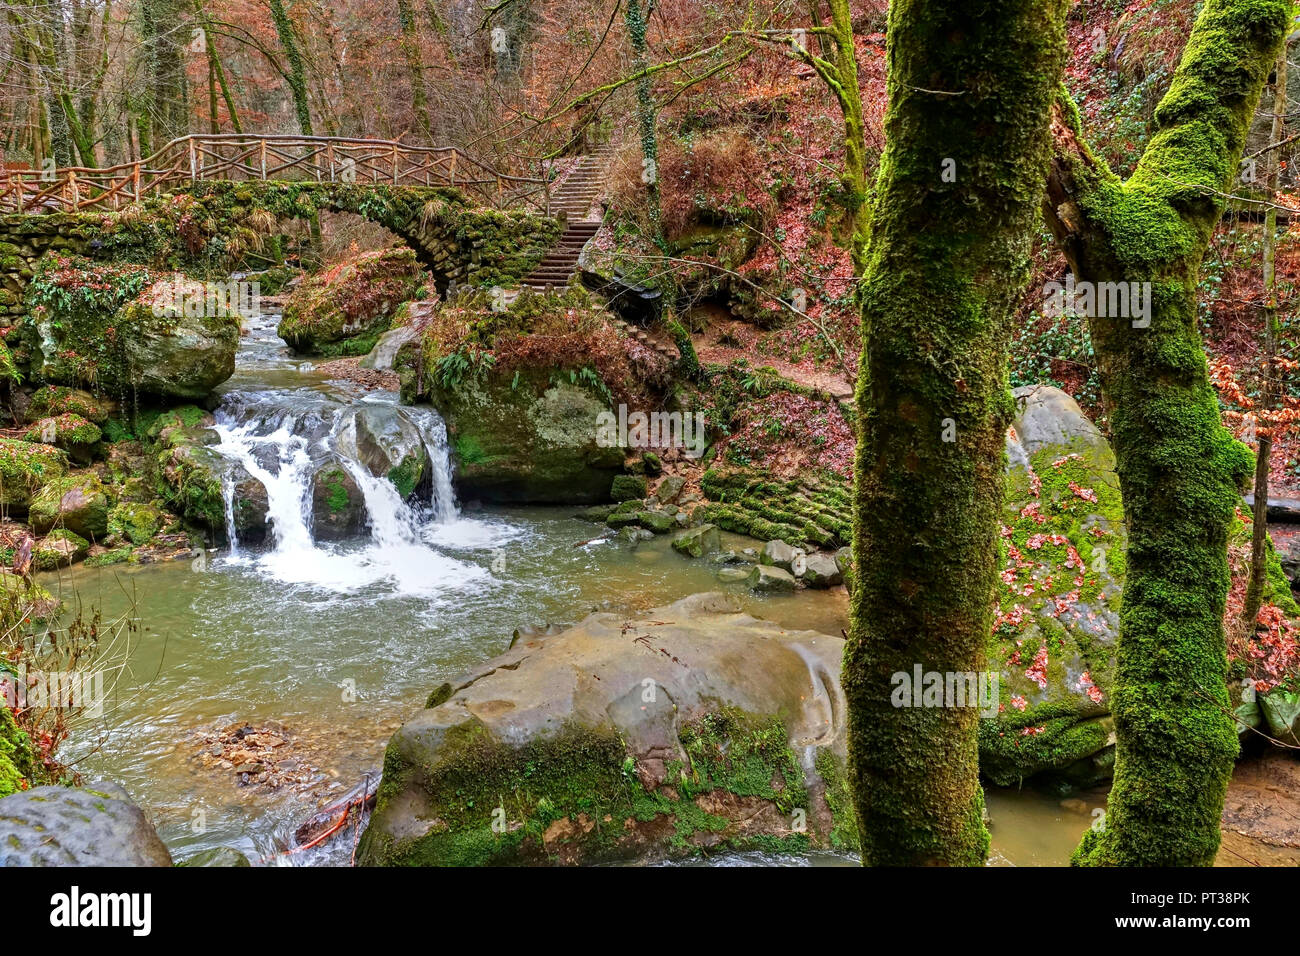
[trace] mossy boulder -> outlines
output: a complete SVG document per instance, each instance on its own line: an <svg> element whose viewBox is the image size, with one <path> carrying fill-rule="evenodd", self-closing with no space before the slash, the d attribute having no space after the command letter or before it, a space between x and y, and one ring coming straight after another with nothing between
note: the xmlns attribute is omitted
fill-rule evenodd
<svg viewBox="0 0 1300 956"><path fill-rule="evenodd" d="M980 725L981 771L997 785L1014 785L1033 775L1051 771L1073 784L1094 782L1110 773L1114 735L1108 704L1115 674L1120 600L1125 562L1126 535L1114 455L1104 438L1068 395L1055 388L1037 386L1015 390L1017 414L1007 441L1008 464L1006 504L999 546L1003 562L998 613L989 646L989 667L1000 672L1001 713Z"/></svg>
<svg viewBox="0 0 1300 956"><path fill-rule="evenodd" d="M358 534L364 531L367 519L364 497L355 480L337 461L331 461L317 470L312 479L312 533L316 540L337 540Z"/></svg>
<svg viewBox="0 0 1300 956"><path fill-rule="evenodd" d="M674 537L671 543L674 550L683 555L694 558L700 558L706 554L716 552L721 549L720 535L716 526L709 524L704 524L680 533Z"/></svg>
<svg viewBox="0 0 1300 956"><path fill-rule="evenodd" d="M84 538L96 541L105 537L108 531L109 498L107 489L101 479L94 472L81 472L54 479L46 483L32 499L29 508L29 522L37 533L44 534L56 528L64 528Z"/></svg>
<svg viewBox="0 0 1300 956"><path fill-rule="evenodd" d="M403 499L409 498L419 490L427 486L432 474L425 436L410 410L387 405L371 404L359 407L340 431L338 439L339 447L364 466L372 476L389 479Z"/></svg>
<svg viewBox="0 0 1300 956"><path fill-rule="evenodd" d="M87 555L90 545L87 540L66 529L55 529L36 542L32 552L32 567L39 571L48 571L68 566L82 559Z"/></svg>
<svg viewBox="0 0 1300 956"><path fill-rule="evenodd" d="M66 451L73 460L83 464L89 463L96 455L101 443L102 431L97 425L77 413L68 412L60 415L42 418L35 421L22 436L25 441L48 444Z"/></svg>
<svg viewBox="0 0 1300 956"><path fill-rule="evenodd" d="M750 569L746 582L750 589L760 593L788 593L796 590L798 582L794 575L789 571L779 567L757 564Z"/></svg>
<svg viewBox="0 0 1300 956"><path fill-rule="evenodd" d="M231 507L235 536L240 543L256 543L265 539L269 529L267 518L269 510L269 496L265 485L241 464L225 463L228 469L223 480L231 484Z"/></svg>
<svg viewBox="0 0 1300 956"><path fill-rule="evenodd" d="M637 525L655 534L666 534L677 526L673 514L661 511L644 510L636 513Z"/></svg>
<svg viewBox="0 0 1300 956"><path fill-rule="evenodd" d="M233 374L241 324L238 303L221 287L176 275L161 276L139 268L53 258L28 285L29 314L19 336L28 346L30 376L38 382L67 386L91 385L111 395L176 400L201 399Z"/></svg>
<svg viewBox="0 0 1300 956"><path fill-rule="evenodd" d="M389 743L375 812L359 846L358 859L363 865L475 865L525 862L563 864L688 855L731 847L802 851L819 846L855 847L856 833L843 776L845 702L836 678L844 641L812 631L791 631L738 612L736 602L717 593L693 596L630 621L625 614L596 614L558 635L538 634L451 683L451 694L407 721ZM640 636L664 651L646 655Z"/></svg>
<svg viewBox="0 0 1300 956"><path fill-rule="evenodd" d="M422 273L414 252L410 248L402 247L365 254L305 280L288 295L277 334L297 353L323 356L364 355L372 350L381 334L390 328L399 306L415 295L421 283Z"/></svg>
<svg viewBox="0 0 1300 956"><path fill-rule="evenodd" d="M78 416L99 426L105 425L117 410L116 402L81 389L62 386L46 385L38 389L32 396L26 412L27 421L34 422L50 417L57 417L69 414Z"/></svg>
<svg viewBox="0 0 1300 956"><path fill-rule="evenodd" d="M570 375L568 369L523 369L508 374L489 371L468 377L449 388L435 383L429 390L430 402L445 420L455 467L454 481L460 498L486 501L549 504L583 504L607 501L613 479L623 470L624 453L619 447L602 447L599 415L609 411L609 399L594 385Z"/></svg>
<svg viewBox="0 0 1300 956"><path fill-rule="evenodd" d="M9 513L20 517L25 515L33 497L44 485L62 477L67 471L67 457L63 451L53 446L0 437L0 505Z"/></svg>
<svg viewBox="0 0 1300 956"><path fill-rule="evenodd" d="M809 587L817 589L832 587L843 583L844 575L835 556L824 552L815 552L806 557L803 567L803 572L800 576L800 580Z"/></svg>
<svg viewBox="0 0 1300 956"><path fill-rule="evenodd" d="M610 490L610 498L616 502L646 499L648 487L646 478L641 476L620 474L615 477L611 483Z"/></svg>
<svg viewBox="0 0 1300 956"><path fill-rule="evenodd" d="M110 533L130 541L133 545L144 545L175 520L173 517L154 503L137 503L125 502L119 504L110 511L108 518L108 529Z"/></svg>
<svg viewBox="0 0 1300 956"><path fill-rule="evenodd" d="M225 529L225 502L223 490L223 477L229 464L209 446L218 443L218 435L207 425L211 419L195 408L192 413L174 412L159 418L149 430L149 446L152 456L154 473L158 476L167 506L191 524L221 534Z"/></svg>

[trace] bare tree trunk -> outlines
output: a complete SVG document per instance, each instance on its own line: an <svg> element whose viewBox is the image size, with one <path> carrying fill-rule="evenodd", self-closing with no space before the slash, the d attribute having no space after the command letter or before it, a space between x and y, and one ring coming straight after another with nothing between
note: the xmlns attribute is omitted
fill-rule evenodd
<svg viewBox="0 0 1300 956"><path fill-rule="evenodd" d="M1273 442L1272 424L1266 420L1276 405L1276 377L1275 362L1279 330L1275 264L1277 218L1276 201L1280 183L1280 157L1277 146L1283 140L1287 102L1287 52L1285 47L1275 66L1273 113L1269 145L1267 185L1269 203L1265 216L1263 244L1264 345L1262 358L1262 393L1256 423L1257 451L1254 481L1254 512L1250 574L1242 611L1242 623L1248 629L1253 630L1263 599L1267 569L1267 505L1270 481L1269 475Z"/></svg>

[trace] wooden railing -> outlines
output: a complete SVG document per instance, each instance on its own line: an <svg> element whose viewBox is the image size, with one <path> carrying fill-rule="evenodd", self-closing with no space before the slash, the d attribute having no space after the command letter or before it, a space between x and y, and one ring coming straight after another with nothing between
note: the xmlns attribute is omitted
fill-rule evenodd
<svg viewBox="0 0 1300 956"><path fill-rule="evenodd" d="M504 174L455 147L423 147L382 140L245 134L191 135L174 140L146 159L105 168L70 167L47 170L0 170L0 213L115 211L162 192L204 180L346 183L404 186L454 186L475 200L497 208L527 208L550 216L549 188L545 180Z"/></svg>

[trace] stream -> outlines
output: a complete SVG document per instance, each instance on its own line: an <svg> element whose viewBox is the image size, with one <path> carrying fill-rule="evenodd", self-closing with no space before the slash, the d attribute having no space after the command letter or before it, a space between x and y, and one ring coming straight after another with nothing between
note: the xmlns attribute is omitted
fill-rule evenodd
<svg viewBox="0 0 1300 956"><path fill-rule="evenodd" d="M454 500L444 424L432 410L399 407L396 395L331 380L308 360L291 356L274 332L279 316L266 313L248 324L233 377L220 390L217 451L265 485L271 529L264 543L238 542L208 559L94 569L79 566L44 576L41 583L60 596L99 610L106 620L131 612L142 626L102 719L81 723L62 753L86 779L112 778L145 808L177 860L212 847L234 846L258 864L348 865L355 835L345 832L317 849L286 855L295 828L319 809L378 775L387 739L439 684L506 650L516 627L572 624L594 609L638 610L658 606L695 592L720 589L712 563L676 556L663 536L635 547L609 542L574 547L597 530L562 507L477 508ZM995 864L1038 865L1065 863L1102 796L1065 810L1057 798L1036 792L988 791ZM243 725L280 730L292 741L296 778L273 787L251 783L234 770L200 759L215 729ZM431 475L410 504L358 462L356 434L358 415L385 422L390 434L423 443ZM326 543L312 534L310 475L326 459L343 466L365 496L368 532ZM837 633L847 625L848 605L842 590L759 597L741 588L735 591L748 612L788 626ZM708 863L845 865L850 857L826 852L795 858L729 852ZM753 547L754 541L724 534L724 547Z"/></svg>

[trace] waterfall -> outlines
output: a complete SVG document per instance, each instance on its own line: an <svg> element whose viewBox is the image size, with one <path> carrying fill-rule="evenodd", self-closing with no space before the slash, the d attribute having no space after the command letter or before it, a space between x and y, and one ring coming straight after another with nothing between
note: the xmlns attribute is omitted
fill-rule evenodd
<svg viewBox="0 0 1300 956"><path fill-rule="evenodd" d="M458 514L451 478L450 454L445 423L432 409L416 408L411 410L413 419L417 424L424 439L424 445L430 461L432 476L432 495L430 504L435 520L440 523L454 522Z"/></svg>
<svg viewBox="0 0 1300 956"><path fill-rule="evenodd" d="M230 464L222 484L233 559L245 557L232 522L240 488L251 476L265 489L270 549L253 557L258 567L282 580L347 592L381 580L397 584L397 593L428 594L449 583L488 573L481 568L451 558L432 547L439 527L460 524L452 483L446 429L440 417L430 409L406 408L372 396L349 404L318 391L230 392L216 414L219 443L211 447ZM361 492L370 539L330 544L315 541L313 533L313 484L318 471L339 465ZM427 500L406 501L386 474L411 455L422 455L422 487L430 487Z"/></svg>

